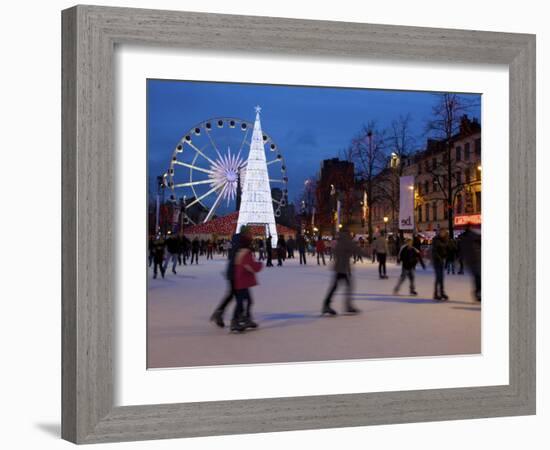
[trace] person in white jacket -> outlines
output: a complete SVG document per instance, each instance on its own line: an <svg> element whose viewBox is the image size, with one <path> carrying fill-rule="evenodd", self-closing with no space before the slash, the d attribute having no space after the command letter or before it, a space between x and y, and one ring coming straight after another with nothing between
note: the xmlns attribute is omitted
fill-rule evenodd
<svg viewBox="0 0 550 450"><path fill-rule="evenodd" d="M379 265L378 267L379 275L379 279L387 279L388 277L386 273L386 262L388 251L388 243L383 230L380 235L373 243Z"/></svg>

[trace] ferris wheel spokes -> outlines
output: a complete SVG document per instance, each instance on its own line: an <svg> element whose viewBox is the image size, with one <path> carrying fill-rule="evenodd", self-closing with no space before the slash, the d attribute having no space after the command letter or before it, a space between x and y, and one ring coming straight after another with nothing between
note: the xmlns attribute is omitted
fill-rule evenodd
<svg viewBox="0 0 550 450"><path fill-rule="evenodd" d="M212 180L210 179L205 179L207 180L194 181L176 184L174 184L173 188L178 188L189 187L197 185L208 184L212 184Z"/></svg>
<svg viewBox="0 0 550 450"><path fill-rule="evenodd" d="M203 223L206 223L213 216L221 201L228 186L228 184L224 184L222 188L213 204L204 220L203 219Z"/></svg>
<svg viewBox="0 0 550 450"><path fill-rule="evenodd" d="M193 148L196 152L197 153L207 160L210 164L214 165L216 163L206 155L198 148L191 142L184 142L188 145Z"/></svg>
<svg viewBox="0 0 550 450"><path fill-rule="evenodd" d="M174 161L173 165L174 164L180 165L188 168L191 169L203 172L209 174L213 174L213 171L199 167L195 165L179 161Z"/></svg>
<svg viewBox="0 0 550 450"><path fill-rule="evenodd" d="M202 200L215 192L220 189L220 188L223 184L223 182L221 182L217 184L211 189L204 194L196 198L186 206L188 208L199 202Z"/></svg>

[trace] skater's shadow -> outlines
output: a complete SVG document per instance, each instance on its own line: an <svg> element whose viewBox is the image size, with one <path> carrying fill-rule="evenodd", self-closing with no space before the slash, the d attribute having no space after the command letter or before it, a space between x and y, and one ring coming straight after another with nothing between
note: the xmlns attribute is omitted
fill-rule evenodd
<svg viewBox="0 0 550 450"><path fill-rule="evenodd" d="M274 328L279 328L310 323L319 319L321 315L308 313L296 312L298 313L282 313L262 314L258 315L257 319L261 324L261 328L265 329Z"/></svg>
<svg viewBox="0 0 550 450"><path fill-rule="evenodd" d="M453 309L461 310L478 311L478 312L481 311L481 307L482 306L461 307L463 306L453 306Z"/></svg>
<svg viewBox="0 0 550 450"><path fill-rule="evenodd" d="M432 299L426 298L412 297L404 295L378 294L356 293L352 294L352 298L362 301L370 301L390 303L399 303L422 304L458 304L471 305L471 302L467 302L455 300L440 301ZM345 295L343 292L339 295Z"/></svg>

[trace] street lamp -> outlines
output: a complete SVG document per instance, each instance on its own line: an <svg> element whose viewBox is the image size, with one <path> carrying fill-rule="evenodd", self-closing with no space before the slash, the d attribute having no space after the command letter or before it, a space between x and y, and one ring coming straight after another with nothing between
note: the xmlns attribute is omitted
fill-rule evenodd
<svg viewBox="0 0 550 450"><path fill-rule="evenodd" d="M384 233L386 236L387 232L387 223L389 219L387 216L385 216L383 217L384 225Z"/></svg>

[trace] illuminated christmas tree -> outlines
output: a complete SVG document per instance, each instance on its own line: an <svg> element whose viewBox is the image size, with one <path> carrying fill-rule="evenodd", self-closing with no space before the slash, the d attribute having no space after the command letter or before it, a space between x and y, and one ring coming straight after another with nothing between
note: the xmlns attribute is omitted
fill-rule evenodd
<svg viewBox="0 0 550 450"><path fill-rule="evenodd" d="M246 168L246 172L243 177L241 201L236 232L239 232L242 225L261 225L265 226L266 232L266 237L272 235L272 248L276 247L278 238L276 228L268 171L266 161L264 145L264 138L261 127L260 118L261 106L255 106L256 116L254 126Z"/></svg>

